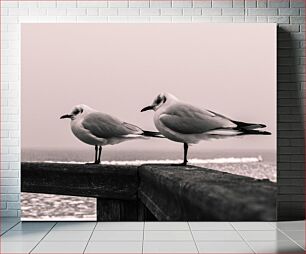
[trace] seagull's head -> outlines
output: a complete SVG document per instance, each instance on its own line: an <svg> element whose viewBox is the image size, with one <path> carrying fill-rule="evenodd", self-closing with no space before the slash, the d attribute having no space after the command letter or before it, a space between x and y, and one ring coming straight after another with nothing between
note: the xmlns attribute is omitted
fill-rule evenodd
<svg viewBox="0 0 306 254"><path fill-rule="evenodd" d="M72 120L76 119L82 115L86 112L90 110L91 108L83 104L79 104L81 105L75 105L70 114L66 114L60 117L60 119L70 118Z"/></svg>
<svg viewBox="0 0 306 254"><path fill-rule="evenodd" d="M177 98L168 93L160 93L154 100L152 104L152 105L146 107L141 110L141 112L147 111L148 110L152 110L156 111L158 109L168 101L171 100L175 99Z"/></svg>

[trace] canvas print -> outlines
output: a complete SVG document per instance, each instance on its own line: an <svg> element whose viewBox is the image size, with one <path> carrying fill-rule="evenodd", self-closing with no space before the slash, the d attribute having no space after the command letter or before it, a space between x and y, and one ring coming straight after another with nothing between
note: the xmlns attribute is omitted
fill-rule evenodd
<svg viewBox="0 0 306 254"><path fill-rule="evenodd" d="M276 214L276 24L21 24L22 130L22 161L21 166L22 220L153 221L205 221L274 220Z"/></svg>

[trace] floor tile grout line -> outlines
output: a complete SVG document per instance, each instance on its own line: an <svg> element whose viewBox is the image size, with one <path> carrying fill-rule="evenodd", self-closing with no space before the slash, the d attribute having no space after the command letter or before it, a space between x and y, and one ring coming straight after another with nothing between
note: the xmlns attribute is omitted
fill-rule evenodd
<svg viewBox="0 0 306 254"><path fill-rule="evenodd" d="M264 229L260 228L256 229L248 228L244 229L240 229L235 227L234 223L238 223L237 222L233 222L229 222L236 231L272 231L276 229L276 225L275 227L272 223L271 225L270 222L265 222L273 228L270 229ZM255 222L256 225L259 222ZM238 224L239 223L240 223L239 221ZM244 223L243 221L242 223Z"/></svg>
<svg viewBox="0 0 306 254"><path fill-rule="evenodd" d="M158 230L154 229L155 230L148 229L150 230L144 230L147 231L175 231L173 232L180 231L187 231L187 232L191 230L187 229L189 230L183 229L185 230L179 229L156 229ZM141 231L139 230L120 230L123 231ZM199 230L193 230L196 231L201 231ZM116 231L118 230L114 230L112 231Z"/></svg>
<svg viewBox="0 0 306 254"><path fill-rule="evenodd" d="M51 231L55 226L57 223L57 221L49 230L37 243L32 249L28 252L29 254L33 252L34 250L39 244Z"/></svg>
<svg viewBox="0 0 306 254"><path fill-rule="evenodd" d="M84 249L82 253L84 254L86 250L92 236L95 231L96 226L97 228L98 223L97 221L92 231L88 240Z"/></svg>
<svg viewBox="0 0 306 254"><path fill-rule="evenodd" d="M193 240L174 240L170 239L164 240L156 239L158 240L147 240L143 242L193 242ZM95 240L90 242L118 242L118 240L104 240L106 241L100 240ZM123 240L119 240L119 242L141 242L141 240L127 240L121 239ZM220 240L199 240L196 242L220 242ZM225 240L222 242L244 242L241 240ZM49 242L53 242L55 241L51 241ZM269 242L271 241L266 241Z"/></svg>
<svg viewBox="0 0 306 254"><path fill-rule="evenodd" d="M142 248L141 253L143 254L144 252L144 241L145 227L145 222L143 222L143 233L142 244Z"/></svg>
<svg viewBox="0 0 306 254"><path fill-rule="evenodd" d="M233 224L233 223L230 222L231 225L240 237L242 238L243 242L245 242L248 247L250 248L253 253L257 253L256 252L249 243L245 238L244 240L244 237L240 234L239 230L237 230Z"/></svg>
<svg viewBox="0 0 306 254"><path fill-rule="evenodd" d="M296 231L300 232L299 231L305 232L305 230L303 229L292 229L294 230L290 229L287 229L277 228L278 230L286 232L290 231L291 232L298 232Z"/></svg>
<svg viewBox="0 0 306 254"><path fill-rule="evenodd" d="M197 245L197 243L194 238L193 233L190 226L189 222L187 222L187 224L189 228L193 241L196 247L197 253L200 253L199 249Z"/></svg>
<svg viewBox="0 0 306 254"><path fill-rule="evenodd" d="M273 224L273 222L267 222L275 229L277 229L277 224ZM277 222L276 221L276 223L277 223Z"/></svg>
<svg viewBox="0 0 306 254"><path fill-rule="evenodd" d="M230 226L232 227L234 231L237 231L235 227L232 222L229 222Z"/></svg>
<svg viewBox="0 0 306 254"><path fill-rule="evenodd" d="M20 221L18 222L2 233L0 235L1 236L10 231L11 230L20 223L22 222Z"/></svg>
<svg viewBox="0 0 306 254"><path fill-rule="evenodd" d="M134 231L132 232L137 231L135 232L140 231L144 231L143 229L133 230L129 230L118 229L114 230L94 230L97 232L109 232L116 231L114 232L118 231L123 232L127 232ZM149 231L163 231L161 230L146 230ZM77 230L80 231L89 231L87 230ZM171 230L174 231L178 231L176 230ZM66 230L62 230L60 231L64 231ZM170 231L169 229L168 231Z"/></svg>
<svg viewBox="0 0 306 254"><path fill-rule="evenodd" d="M290 240L300 247L304 250L305 250L305 247L302 246L291 237L285 233L285 232L278 228L277 229L277 230L284 234L288 239L289 237L289 241Z"/></svg>

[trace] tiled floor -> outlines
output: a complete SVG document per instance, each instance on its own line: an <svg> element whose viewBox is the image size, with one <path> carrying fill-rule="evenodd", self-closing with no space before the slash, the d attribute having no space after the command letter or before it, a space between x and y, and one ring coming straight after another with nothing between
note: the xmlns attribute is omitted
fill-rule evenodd
<svg viewBox="0 0 306 254"><path fill-rule="evenodd" d="M1 218L1 253L288 253L305 253L305 221L283 222L163 222L98 222L20 222L15 219L5 219Z"/></svg>

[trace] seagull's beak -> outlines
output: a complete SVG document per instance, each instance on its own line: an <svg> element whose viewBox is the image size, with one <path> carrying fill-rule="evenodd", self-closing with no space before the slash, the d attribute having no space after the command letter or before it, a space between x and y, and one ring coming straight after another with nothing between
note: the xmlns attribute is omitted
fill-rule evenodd
<svg viewBox="0 0 306 254"><path fill-rule="evenodd" d="M152 105L145 107L142 109L141 108L141 112L148 111L149 110L153 110L154 108L154 106Z"/></svg>
<svg viewBox="0 0 306 254"><path fill-rule="evenodd" d="M73 116L71 115L68 114L61 116L60 119L71 118Z"/></svg>

